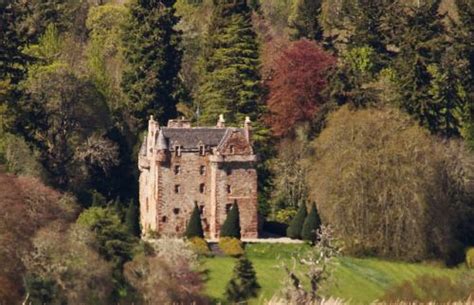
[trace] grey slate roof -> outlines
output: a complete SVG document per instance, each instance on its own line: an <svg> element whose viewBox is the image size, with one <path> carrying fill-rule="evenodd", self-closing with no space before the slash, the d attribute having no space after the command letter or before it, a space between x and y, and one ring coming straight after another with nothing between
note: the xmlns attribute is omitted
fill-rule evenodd
<svg viewBox="0 0 474 305"><path fill-rule="evenodd" d="M182 149L187 150L194 150L199 149L199 145L204 145L207 147L214 147L218 146L221 141L229 128L215 128L205 127L183 128L173 128L163 127L161 129L165 138L167 139L169 149L172 151L174 150L175 146L179 145Z"/></svg>

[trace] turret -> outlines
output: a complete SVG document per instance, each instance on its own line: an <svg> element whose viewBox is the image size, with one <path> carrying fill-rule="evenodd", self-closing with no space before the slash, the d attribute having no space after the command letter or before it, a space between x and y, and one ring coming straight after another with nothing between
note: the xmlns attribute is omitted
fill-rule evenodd
<svg viewBox="0 0 474 305"><path fill-rule="evenodd" d="M147 142L147 155L153 154L153 151L155 147L156 143L157 133L159 130L159 126L158 122L155 121L153 115L151 115L149 120L148 123Z"/></svg>

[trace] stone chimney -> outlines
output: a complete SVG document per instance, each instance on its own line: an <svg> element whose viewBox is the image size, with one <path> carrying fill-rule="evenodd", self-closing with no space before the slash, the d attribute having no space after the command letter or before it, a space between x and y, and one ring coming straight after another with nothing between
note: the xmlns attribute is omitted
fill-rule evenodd
<svg viewBox="0 0 474 305"><path fill-rule="evenodd" d="M157 133L159 130L159 126L158 122L155 121L153 115L151 115L149 120L148 123L147 144L147 153L145 154L149 155L152 154L155 147L157 135Z"/></svg>
<svg viewBox="0 0 474 305"><path fill-rule="evenodd" d="M244 126L244 130L245 136L248 142L250 143L251 141L251 130L252 128L251 123L252 123L249 116L247 116L245 117Z"/></svg>
<svg viewBox="0 0 474 305"><path fill-rule="evenodd" d="M216 125L217 128L225 128L225 121L224 116L225 115L221 114L220 113L219 118Z"/></svg>
<svg viewBox="0 0 474 305"><path fill-rule="evenodd" d="M167 126L167 127L172 128L191 128L191 121L186 119L183 117L182 117L178 119L169 120Z"/></svg>

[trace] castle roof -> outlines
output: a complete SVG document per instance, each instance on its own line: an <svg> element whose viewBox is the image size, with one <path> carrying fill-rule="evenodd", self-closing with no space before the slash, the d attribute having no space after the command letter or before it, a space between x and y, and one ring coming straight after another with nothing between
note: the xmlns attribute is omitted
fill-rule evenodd
<svg viewBox="0 0 474 305"><path fill-rule="evenodd" d="M221 142L227 132L233 130L244 131L240 128L225 128L205 127L183 128L175 128L163 127L161 130L168 144L169 149L173 151L176 146L180 146L182 150L197 150L201 144L207 147L217 147Z"/></svg>

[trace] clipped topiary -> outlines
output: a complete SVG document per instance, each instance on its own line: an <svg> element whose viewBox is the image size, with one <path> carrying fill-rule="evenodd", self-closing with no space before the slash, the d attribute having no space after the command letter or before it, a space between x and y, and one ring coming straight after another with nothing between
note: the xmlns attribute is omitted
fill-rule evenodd
<svg viewBox="0 0 474 305"><path fill-rule="evenodd" d="M294 239L301 239L301 234L304 222L306 218L307 214L307 212L305 204L301 204L296 215L292 220L287 230L287 236Z"/></svg>
<svg viewBox="0 0 474 305"><path fill-rule="evenodd" d="M244 254L243 244L242 243L239 239L235 238L227 237L221 237L219 241L219 247L224 254L230 256L238 257Z"/></svg>
<svg viewBox="0 0 474 305"><path fill-rule="evenodd" d="M316 206L317 205L313 204L309 214L307 216L304 222L303 227L301 232L301 236L303 240L309 241L313 244L316 240L317 234L317 230L320 228L321 222L319 215L317 211Z"/></svg>
<svg viewBox="0 0 474 305"><path fill-rule="evenodd" d="M193 237L188 240L191 249L197 254L201 256L210 256L211 252L207 243L205 239L198 237Z"/></svg>
<svg viewBox="0 0 474 305"><path fill-rule="evenodd" d="M196 204L192 213L185 232L185 237L190 238L197 237L204 238L204 232L202 226L199 208Z"/></svg>
<svg viewBox="0 0 474 305"><path fill-rule="evenodd" d="M231 208L223 225L222 226L220 234L221 237L231 237L235 238L240 239L241 236L240 231L241 230L240 225L239 209L237 204L235 203L234 203Z"/></svg>
<svg viewBox="0 0 474 305"><path fill-rule="evenodd" d="M469 269L474 269L474 247L472 247L468 249L466 253L466 264Z"/></svg>
<svg viewBox="0 0 474 305"><path fill-rule="evenodd" d="M238 261L235 267L234 266L233 276L227 286L226 290L226 294L228 301L235 303L245 302L247 300L252 297L256 297L260 286L257 282L256 273L250 260L249 260L243 255Z"/></svg>

